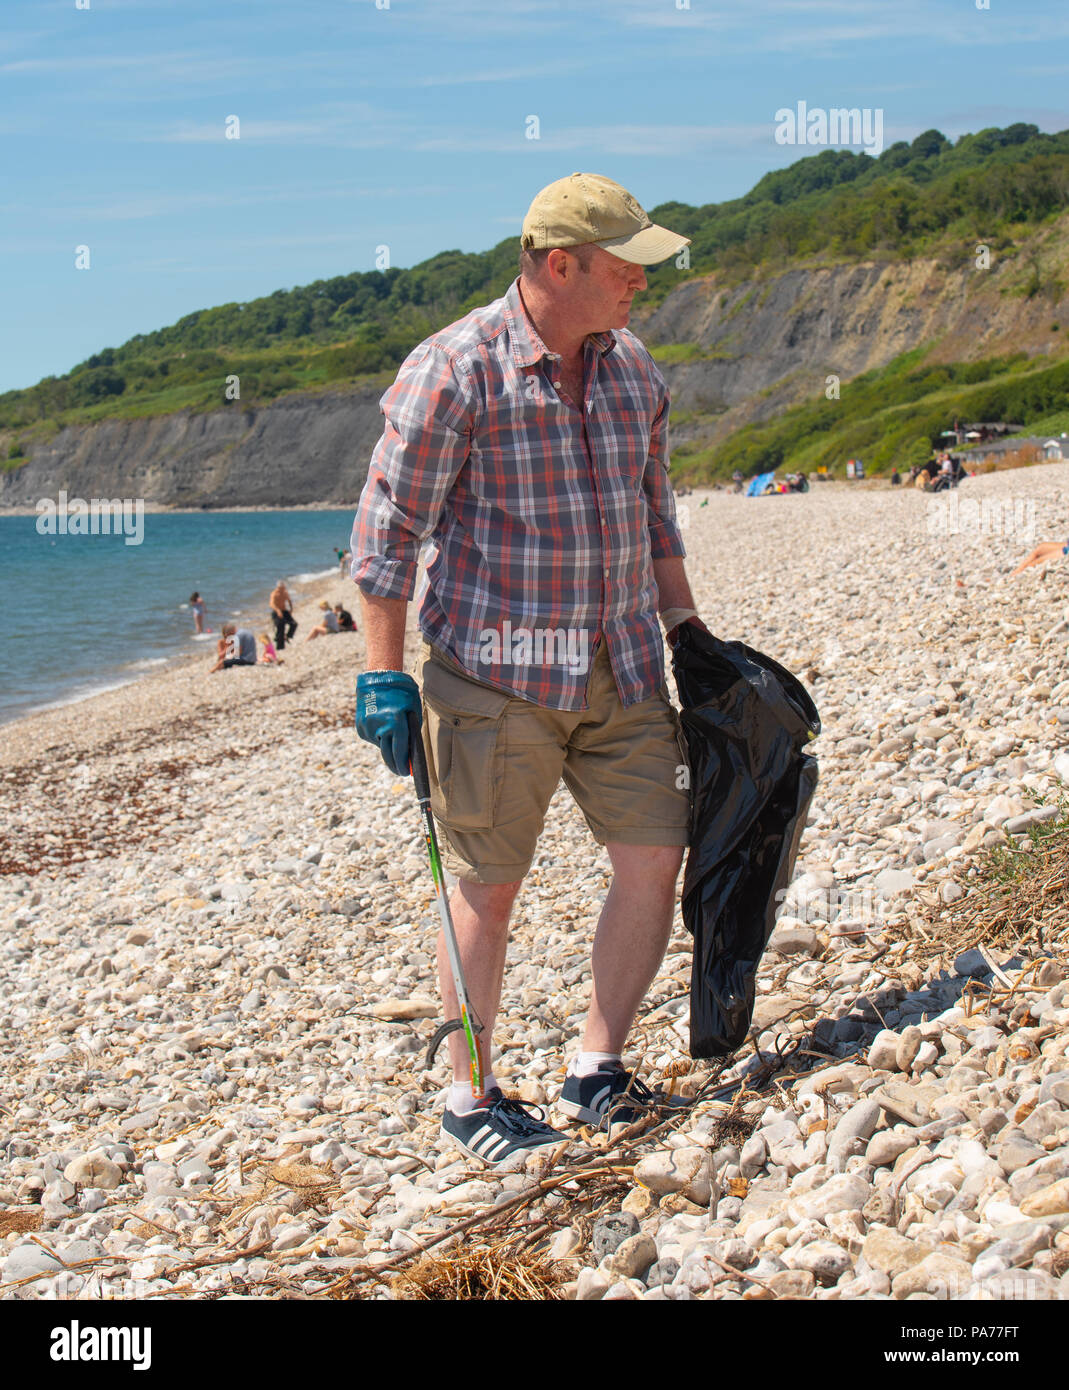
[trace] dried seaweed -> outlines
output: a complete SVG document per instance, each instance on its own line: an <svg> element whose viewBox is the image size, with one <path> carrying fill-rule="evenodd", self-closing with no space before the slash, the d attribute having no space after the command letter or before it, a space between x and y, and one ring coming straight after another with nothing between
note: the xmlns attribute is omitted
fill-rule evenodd
<svg viewBox="0 0 1069 1390"><path fill-rule="evenodd" d="M541 1254L516 1250L510 1241L494 1245L464 1246L441 1255L427 1255L392 1279L391 1289L399 1300L445 1301L474 1300L542 1301L562 1299L568 1273Z"/></svg>

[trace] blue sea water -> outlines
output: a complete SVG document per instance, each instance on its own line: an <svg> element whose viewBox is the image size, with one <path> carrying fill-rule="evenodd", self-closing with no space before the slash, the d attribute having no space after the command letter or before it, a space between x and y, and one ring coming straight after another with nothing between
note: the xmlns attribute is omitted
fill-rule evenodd
<svg viewBox="0 0 1069 1390"><path fill-rule="evenodd" d="M212 640L193 642L194 622L187 600L198 589L206 604L205 626L218 630L234 613L262 605L266 627L268 594L278 578L285 578L296 602L302 583L337 569L336 549L348 547L354 512L350 510L146 513L141 545L125 545L123 535L41 535L37 515L0 517L0 723L49 705L66 703L130 681L176 656L201 651L207 661L215 651Z"/></svg>

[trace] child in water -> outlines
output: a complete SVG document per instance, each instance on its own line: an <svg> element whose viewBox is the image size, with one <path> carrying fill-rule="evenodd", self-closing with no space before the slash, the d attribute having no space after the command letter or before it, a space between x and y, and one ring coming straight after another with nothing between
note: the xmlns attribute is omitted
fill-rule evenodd
<svg viewBox="0 0 1069 1390"><path fill-rule="evenodd" d="M195 633L200 634L205 632L204 623L205 605L199 591L194 591L189 600L189 605L193 615L195 624ZM210 633L212 631L209 627L206 632Z"/></svg>

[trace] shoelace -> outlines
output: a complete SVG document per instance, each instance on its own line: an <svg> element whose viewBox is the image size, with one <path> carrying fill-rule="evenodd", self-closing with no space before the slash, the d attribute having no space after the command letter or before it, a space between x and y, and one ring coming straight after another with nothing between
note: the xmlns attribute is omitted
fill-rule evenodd
<svg viewBox="0 0 1069 1390"><path fill-rule="evenodd" d="M500 1100L494 1102L487 1108L493 1117L500 1120L502 1126L521 1138L530 1137L544 1131L550 1127L544 1123L545 1110L535 1103L523 1103L503 1096ZM529 1109L538 1111L538 1118L527 1113Z"/></svg>
<svg viewBox="0 0 1069 1390"><path fill-rule="evenodd" d="M657 1104L658 1100L653 1091L632 1074L629 1079L626 1070L621 1070L613 1083L613 1089L609 1102L609 1111L628 1106L649 1109Z"/></svg>

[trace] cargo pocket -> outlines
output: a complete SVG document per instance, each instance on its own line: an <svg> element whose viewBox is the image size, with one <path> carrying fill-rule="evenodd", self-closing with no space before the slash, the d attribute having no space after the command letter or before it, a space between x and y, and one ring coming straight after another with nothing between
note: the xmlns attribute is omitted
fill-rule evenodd
<svg viewBox="0 0 1069 1390"><path fill-rule="evenodd" d="M454 671L429 655L422 665L422 689L425 716L424 739L427 751L431 786L431 807L439 822L457 831L486 831L494 828L498 795L504 770L505 751L504 714L512 696L483 686Z"/></svg>

